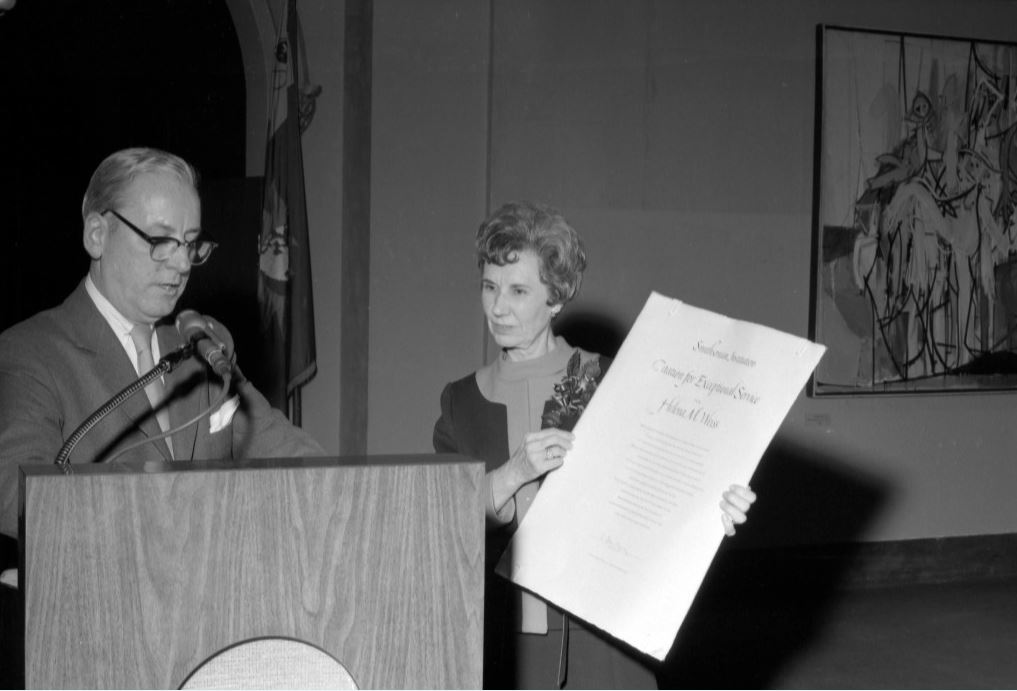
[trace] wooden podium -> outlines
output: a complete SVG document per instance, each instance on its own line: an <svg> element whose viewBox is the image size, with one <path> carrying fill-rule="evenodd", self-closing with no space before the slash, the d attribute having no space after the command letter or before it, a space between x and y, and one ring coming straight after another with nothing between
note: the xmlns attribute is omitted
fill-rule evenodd
<svg viewBox="0 0 1017 691"><path fill-rule="evenodd" d="M72 465L68 474L55 465L21 467L20 579L24 610L25 688L178 688L205 659L234 644L259 637L288 637L318 646L344 665L360 688L480 688L482 681L484 558L484 465L454 454L229 462Z"/></svg>

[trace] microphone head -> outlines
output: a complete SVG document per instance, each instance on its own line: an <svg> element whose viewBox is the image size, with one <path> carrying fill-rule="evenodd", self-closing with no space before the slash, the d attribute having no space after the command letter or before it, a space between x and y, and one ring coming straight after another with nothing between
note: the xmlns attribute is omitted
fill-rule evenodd
<svg viewBox="0 0 1017 691"><path fill-rule="evenodd" d="M176 328L185 342L197 344L199 353L204 358L209 359L209 350L213 347L221 352L221 357L230 362L234 360L234 341L228 329L212 317L204 316L193 310L188 309L180 312L175 322Z"/></svg>
<svg viewBox="0 0 1017 691"><path fill-rule="evenodd" d="M207 323L204 317L194 310L187 309L180 312L176 318L175 325L182 338L187 342L191 342L206 335L207 327Z"/></svg>

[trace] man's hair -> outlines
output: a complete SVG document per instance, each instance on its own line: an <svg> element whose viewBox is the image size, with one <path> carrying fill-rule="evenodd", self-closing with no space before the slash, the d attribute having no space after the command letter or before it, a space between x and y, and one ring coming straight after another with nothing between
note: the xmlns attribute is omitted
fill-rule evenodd
<svg viewBox="0 0 1017 691"><path fill-rule="evenodd" d="M579 235L557 209L527 201L506 203L489 216L479 227L476 238L477 263L481 269L487 264L503 265L518 261L519 252L532 251L537 255L541 282L549 288L549 305L568 303L578 293L586 265L586 255Z"/></svg>
<svg viewBox="0 0 1017 691"><path fill-rule="evenodd" d="M170 173L196 190L198 185L198 173L189 163L175 155L158 149L137 147L120 150L110 155L102 161L92 175L84 196L82 206L82 217L83 221L91 212L99 213L120 206L122 194L137 176L148 173Z"/></svg>

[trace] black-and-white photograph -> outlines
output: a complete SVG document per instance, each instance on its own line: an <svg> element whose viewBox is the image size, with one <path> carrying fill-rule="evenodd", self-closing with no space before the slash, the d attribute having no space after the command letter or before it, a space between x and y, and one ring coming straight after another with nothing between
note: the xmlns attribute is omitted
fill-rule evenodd
<svg viewBox="0 0 1017 691"><path fill-rule="evenodd" d="M0 0L0 587L0 689L978 689L1017 688L1017 425L1017 20L1017 2L1005 0Z"/></svg>

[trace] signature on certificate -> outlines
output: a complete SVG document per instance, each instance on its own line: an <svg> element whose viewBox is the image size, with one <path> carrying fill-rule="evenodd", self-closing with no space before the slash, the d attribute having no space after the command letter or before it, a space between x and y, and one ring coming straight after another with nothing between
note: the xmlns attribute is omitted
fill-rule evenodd
<svg viewBox="0 0 1017 691"><path fill-rule="evenodd" d="M627 545L608 534L604 533L599 536L600 543L615 554L624 556L628 558L637 558L637 556L629 550Z"/></svg>

